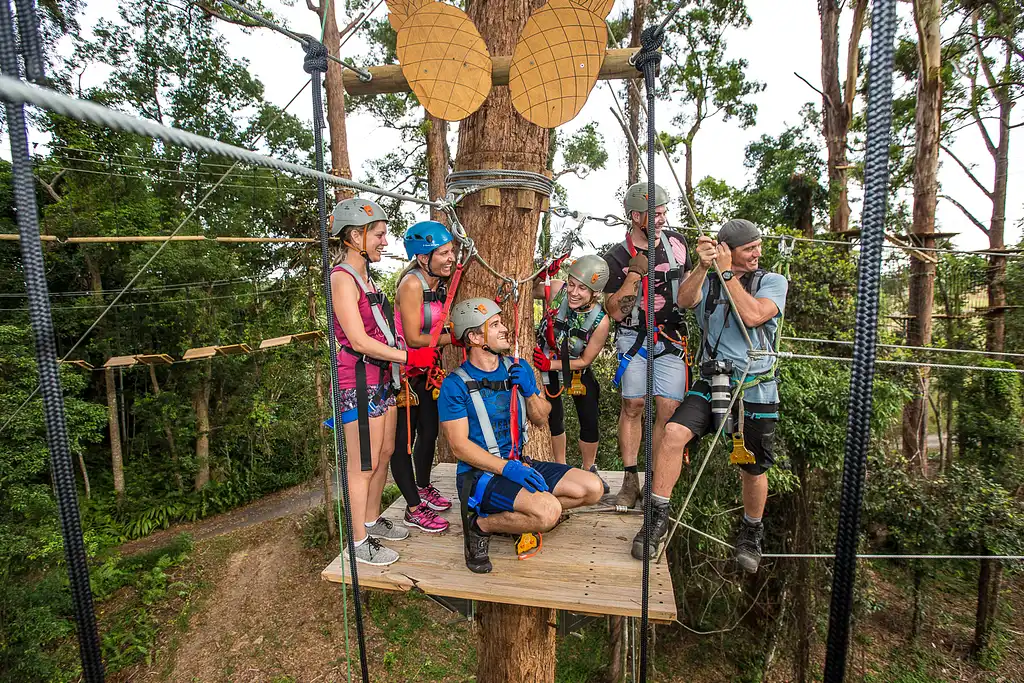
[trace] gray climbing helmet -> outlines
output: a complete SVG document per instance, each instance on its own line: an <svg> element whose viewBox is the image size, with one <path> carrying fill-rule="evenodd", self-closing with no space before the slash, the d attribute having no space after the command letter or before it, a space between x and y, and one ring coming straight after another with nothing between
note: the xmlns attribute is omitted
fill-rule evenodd
<svg viewBox="0 0 1024 683"><path fill-rule="evenodd" d="M455 340L462 340L466 331L480 326L495 315L500 315L502 311L499 305L493 300L481 297L463 300L453 306L450 317L453 327L453 332Z"/></svg>
<svg viewBox="0 0 1024 683"><path fill-rule="evenodd" d="M600 256L589 254L578 258L568 269L568 275L574 278L590 290L596 293L602 292L609 279L609 270L607 262Z"/></svg>
<svg viewBox="0 0 1024 683"><path fill-rule="evenodd" d="M378 221L388 221L387 217L383 209L374 201L356 197L341 201L334 207L330 221L332 235L337 236L345 226L365 226Z"/></svg>
<svg viewBox="0 0 1024 683"><path fill-rule="evenodd" d="M634 211L643 213L648 211L648 185L647 181L642 181L632 185L627 189L624 200L624 207L627 213ZM656 184L655 187L655 207L668 204L669 199L668 195L664 188Z"/></svg>

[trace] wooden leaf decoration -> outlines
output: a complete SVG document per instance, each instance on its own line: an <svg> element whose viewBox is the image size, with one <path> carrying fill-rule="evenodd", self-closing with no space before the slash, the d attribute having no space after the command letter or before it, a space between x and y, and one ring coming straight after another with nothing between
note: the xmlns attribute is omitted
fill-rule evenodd
<svg viewBox="0 0 1024 683"><path fill-rule="evenodd" d="M603 19L607 17L614 5L615 0L572 0L575 5L588 10Z"/></svg>
<svg viewBox="0 0 1024 683"><path fill-rule="evenodd" d="M607 50L607 28L603 18L567 0L552 0L532 14L522 32L511 61L509 83L513 105L523 117L541 127L554 128L574 118L582 108L597 80Z"/></svg>
<svg viewBox="0 0 1024 683"><path fill-rule="evenodd" d="M397 53L403 72L411 88L427 111L439 118L450 121L461 120L478 109L489 94L491 87L491 59L484 42L476 28L464 12L454 6L439 2L427 2L416 9L405 21L398 32Z"/></svg>
<svg viewBox="0 0 1024 683"><path fill-rule="evenodd" d="M397 32L400 30L410 16L420 7L431 2L431 0L386 0L386 4L389 10L388 19L393 29Z"/></svg>

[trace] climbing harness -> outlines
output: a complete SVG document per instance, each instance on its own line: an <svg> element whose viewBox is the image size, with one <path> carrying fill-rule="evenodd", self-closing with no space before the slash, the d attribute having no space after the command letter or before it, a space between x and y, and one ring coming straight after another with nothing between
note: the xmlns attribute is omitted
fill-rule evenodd
<svg viewBox="0 0 1024 683"><path fill-rule="evenodd" d="M626 319L619 323L618 327L637 331L637 337L633 344L626 352L618 354L619 362L613 377L612 383L617 389L631 361L638 356L647 361L646 336L646 321L640 314L640 307L634 307ZM655 272L655 281L662 279L669 283L675 319L674 324L669 326L678 329L684 327L680 315L674 305L678 298L679 286L683 277L683 269L676 260L673 251L666 238L662 242L669 268L665 275ZM656 354L655 358L667 355L672 355L682 358L686 357L686 347L678 342L680 340L664 333L666 325L659 325L654 334L655 346L663 336L664 340L662 351ZM628 231L625 239L621 244L633 258L637 253L631 235ZM641 277L641 289L643 293L643 310L647 309L648 274ZM689 375L687 371L686 387L689 383ZM685 334L679 337L685 340Z"/></svg>
<svg viewBox="0 0 1024 683"><path fill-rule="evenodd" d="M581 380L582 370L570 370L570 361L580 357L585 350L591 336L605 315L603 308L595 301L583 316L569 308L567 289L563 288L550 303L558 306L548 305L537 332L537 342L552 360L560 360L562 366L558 371L561 385L557 393L552 394L547 388L552 380L550 371L543 373L542 378L545 394L551 398L558 398L564 389L570 396L585 395L586 389Z"/></svg>
<svg viewBox="0 0 1024 683"><path fill-rule="evenodd" d="M457 262L454 273L446 287L447 291L442 312L442 325L430 332L431 336L430 348L436 348L441 336L449 325L450 314L454 301L464 270L474 255L474 249L468 249L466 258ZM445 372L442 366L442 361L439 354L437 361L427 372L427 387L431 389L433 398L438 399L441 385L445 377Z"/></svg>
<svg viewBox="0 0 1024 683"><path fill-rule="evenodd" d="M368 385L366 375L366 363L372 364L391 374L390 386L397 390L401 385L400 364L369 357L346 345L339 345L340 350L356 357L355 374L356 380L357 408L342 413L342 423L351 422L353 418L357 420L360 442L360 465L362 471L372 471L372 460L370 444L369 414L373 403L384 398L389 386L389 382L383 382L373 397L368 396ZM341 264L334 269L341 270L349 274L358 285L369 302L372 315L388 346L398 348L395 331L392 327L393 314L387 297L373 284L372 280L364 281L358 272L349 264Z"/></svg>
<svg viewBox="0 0 1024 683"><path fill-rule="evenodd" d="M433 329L433 312L430 304L439 302L446 303L448 296L448 285L442 280L439 284L436 289L432 288L427 281L426 276L421 272L419 268L415 268L410 271L421 283L423 301L422 304L422 311L421 334L431 334ZM434 277L440 277L435 275L431 274Z"/></svg>

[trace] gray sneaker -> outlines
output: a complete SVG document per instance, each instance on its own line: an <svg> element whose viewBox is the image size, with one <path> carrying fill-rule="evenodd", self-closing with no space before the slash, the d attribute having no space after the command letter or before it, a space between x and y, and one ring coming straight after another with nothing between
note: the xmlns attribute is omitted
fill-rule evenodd
<svg viewBox="0 0 1024 683"><path fill-rule="evenodd" d="M379 566L386 566L394 563L399 559L399 555L395 550L385 547L375 538L370 536L360 545L355 548L355 555L357 562L370 565ZM346 561L349 561L349 548L346 546L344 553Z"/></svg>
<svg viewBox="0 0 1024 683"><path fill-rule="evenodd" d="M397 525L386 517L380 516L371 527L367 527L367 531L368 535L374 538L389 540L404 540L409 536L410 532L406 526L402 525Z"/></svg>

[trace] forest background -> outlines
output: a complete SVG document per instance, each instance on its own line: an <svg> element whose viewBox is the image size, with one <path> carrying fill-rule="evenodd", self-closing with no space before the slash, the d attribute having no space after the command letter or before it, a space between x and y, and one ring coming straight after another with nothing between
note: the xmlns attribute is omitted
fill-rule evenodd
<svg viewBox="0 0 1024 683"><path fill-rule="evenodd" d="M259 352L158 365L101 368L109 357L165 353L178 360L191 348L243 344L325 328L316 253L306 244L215 243L210 237L315 237L315 188L307 181L87 126L54 114L34 113L32 137L44 234L58 238L164 236L184 221L181 233L208 239L170 243L73 355L99 370L65 364L62 373L95 593L102 603L130 585L154 604L174 591L167 574L189 557L188 544L139 560L119 555L120 544L174 525L224 512L286 487L332 477L333 454L323 429L325 346L313 339ZM828 241L798 243L792 263L787 335L850 340L856 281L855 235L862 164L868 4L818 4L815 24L800 34L796 68L765 73L743 51L778 49L776 24L754 41L761 4L715 0L686 7L670 33L658 120L672 122L661 132L701 222L712 226L735 214L754 220L772 232ZM981 3L923 2L901 8L889 233L918 246L988 248L986 255L886 249L882 342L996 352L1024 352L1024 264L1019 257L1021 173L1008 150L1022 120L1012 105L1024 94L1024 6L1007 0ZM128 5L42 4L55 87L157 121L310 166L313 145L307 91L298 93L295 108L281 109L303 83L299 51L220 6L165 2ZM865 512L866 550L911 553L1018 554L1024 549L1022 390L1018 374L886 368L877 379L875 432ZM0 674L18 680L74 679L73 626L38 399L30 399L36 380L17 243L4 241L0 254ZM721 574L723 550L696 535L681 535L670 550L682 623L699 632L733 625L748 636L736 659L767 670L784 633L782 659L798 681L812 677L828 606L829 565L795 560L771 563L753 585ZM773 472L769 547L785 552L826 552L831 548L845 431L847 364L801 359L783 362L782 466ZM454 154L456 126L428 118L410 94L329 101L333 168L380 186L434 197ZM598 214L619 213L616 195L641 172L622 131L604 111L618 97L630 127L643 136L643 122L628 85L599 85L580 117L551 135L550 167L559 184L551 204ZM66 352L154 252L155 243L60 244L44 244L59 351ZM909 598L912 644L928 616L928 592L955 579L977 591L977 615L962 655L998 671L1013 619L1001 597L1020 569L1011 563L892 562ZM687 512L688 524L728 538L737 491L733 471L716 457ZM115 671L148 656L155 636L150 612L144 609L102 634L108 665ZM614 230L548 219L536 249L538 266L578 237L577 254L619 240ZM362 64L394 63L394 34L379 8L341 52ZM373 4L308 8L267 3L266 12L308 30L327 17L328 45L353 20ZM613 45L629 45L637 25L664 15L664 2L619 3L609 18ZM1002 359L885 349L885 358L1019 366ZM0 183L0 233L15 233L9 164ZM598 461L604 469L620 467L613 430L605 429ZM786 342L791 350L846 356L843 347ZM393 204L395 236L420 215ZM672 223L693 230L673 185ZM777 98L789 109L767 126L759 113ZM743 172L708 173L730 157L743 160ZM604 425L618 412L616 394L603 397ZM268 54L288 76L257 66ZM768 240L765 262L777 264L776 240ZM609 352L598 360L602 376L611 376ZM392 263L378 274L393 289ZM870 586L857 610L872 610Z"/></svg>

